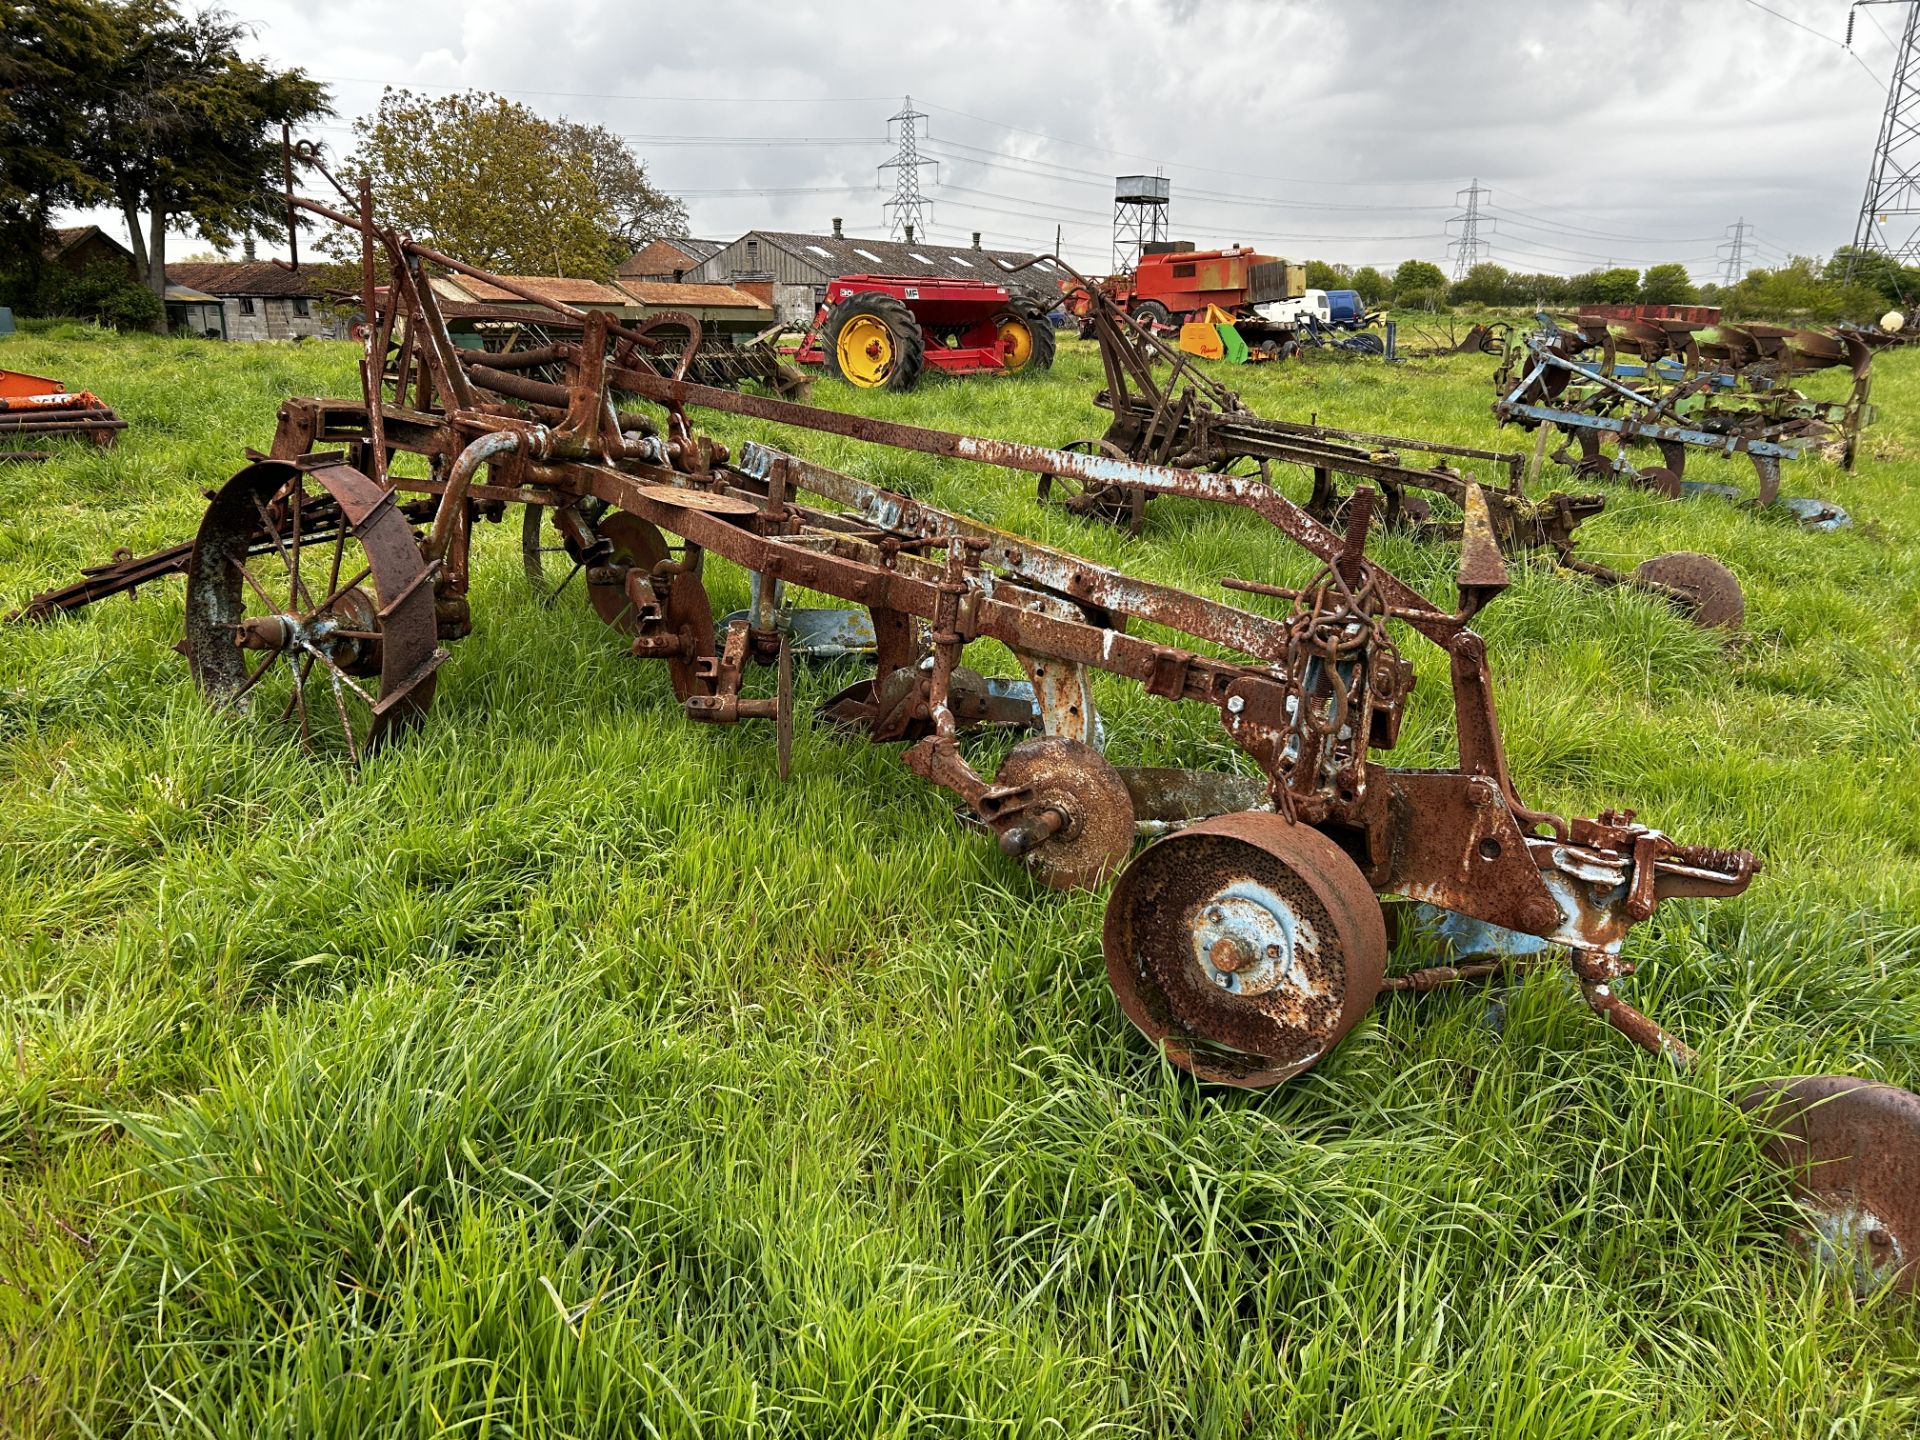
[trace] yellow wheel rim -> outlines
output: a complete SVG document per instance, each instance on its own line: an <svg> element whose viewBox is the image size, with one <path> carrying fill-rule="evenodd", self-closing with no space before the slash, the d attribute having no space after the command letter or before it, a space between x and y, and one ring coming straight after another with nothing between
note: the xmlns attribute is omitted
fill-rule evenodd
<svg viewBox="0 0 1920 1440"><path fill-rule="evenodd" d="M876 388L884 385L893 367L895 356L893 336L885 323L874 315L860 314L853 317L842 327L836 343L837 358L842 375L850 383L865 388Z"/></svg>
<svg viewBox="0 0 1920 1440"><path fill-rule="evenodd" d="M1032 357L1034 342L1032 331L1024 321L1013 319L1000 321L998 331L1003 353L1003 361L1008 371L1018 371L1024 368Z"/></svg>

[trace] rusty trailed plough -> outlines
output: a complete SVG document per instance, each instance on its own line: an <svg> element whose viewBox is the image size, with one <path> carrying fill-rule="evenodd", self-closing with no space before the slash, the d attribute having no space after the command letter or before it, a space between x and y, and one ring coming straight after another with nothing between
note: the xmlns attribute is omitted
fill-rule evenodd
<svg viewBox="0 0 1920 1440"><path fill-rule="evenodd" d="M1702 626L1737 628L1745 615L1740 583L1718 559L1691 551L1653 557L1628 574L1576 555L1575 529L1605 508L1604 496L1558 492L1533 500L1524 492L1525 455L1262 417L1247 408L1240 397L1126 313L1097 287L1081 280L1091 333L1099 344L1106 384L1094 400L1114 416L1103 438L1074 442L1068 449L1187 470L1234 472L1271 485L1274 465L1300 466L1313 476L1305 510L1323 523L1341 525L1355 483L1376 487L1383 497L1381 521L1426 539L1462 540L1468 486L1479 483L1492 536L1502 554L1545 553L1562 567L1604 585L1625 585L1660 595ZM1080 514L1140 529L1149 497L1170 491L1153 481L1087 486L1066 477L1042 477L1038 493ZM1476 482L1468 466L1480 466L1489 478Z"/></svg>
<svg viewBox="0 0 1920 1440"><path fill-rule="evenodd" d="M1847 525L1846 512L1830 502L1779 497L1782 464L1816 450L1852 469L1861 428L1871 422L1871 347L1860 335L1764 325L1702 324L1672 320L1584 317L1565 330L1542 314L1535 329L1507 348L1495 376L1495 417L1503 424L1559 426L1580 449L1563 446L1553 457L1581 475L1618 477L1671 497L1708 492L1739 498L1730 487L1685 480L1690 451L1746 455L1757 473L1759 505L1779 504L1819 529ZM1794 375L1842 366L1852 374L1847 396L1835 401L1813 400L1787 383ZM1627 456L1632 445L1653 446L1661 457L1658 465L1636 466Z"/></svg>
<svg viewBox="0 0 1920 1440"><path fill-rule="evenodd" d="M1679 1062L1692 1052L1620 996L1626 934L1667 899L1739 895L1760 867L1749 852L1682 844L1623 810L1569 819L1526 806L1504 759L1484 642L1469 623L1504 583L1479 487L1468 484L1460 605L1438 607L1367 556L1377 495L1356 488L1337 532L1261 482L872 421L676 380L613 361L623 327L603 314L584 315L558 391L507 398L483 367L463 366L438 317L424 267L468 268L378 226L363 188L357 214L305 199L300 205L362 235L374 357L403 329L417 378L400 390L369 359L359 400L288 400L269 455L258 455L212 498L187 564L187 654L194 680L214 703L296 724L319 746L334 718L341 747L356 757L425 719L448 647L469 631L468 562L474 524L517 504L549 517L599 613L630 655L663 664L682 715L703 724L769 723L784 774L794 731L795 590L863 609L873 634L873 673L829 702L837 723L903 746L908 768L952 792L1005 852L1053 887L1114 883L1102 935L1108 974L1123 1010L1167 1058L1209 1082L1265 1086L1304 1072L1353 1027L1383 989L1424 990L1503 966L1447 966L1390 977L1382 897L1422 902L1564 953L1586 1003L1632 1041ZM693 428L694 405L1096 486L1141 484L1249 509L1315 565L1276 617L1143 580L754 442L734 449ZM1228 772L1124 767L1103 755L1091 677L1100 672L1214 711L1245 763ZM1457 734L1454 764L1397 770L1373 758L1395 745L1415 676L1388 623L1447 656ZM1769 1090L1780 1124L1810 1126L1810 1147L1844 1152L1898 1091L1857 1087L1824 1107ZM717 560L741 566L753 579L750 609L716 627L707 581ZM1882 1266L1901 1272L1919 1219L1868 1185L1844 1198L1886 1220L1899 1248ZM1033 728L990 776L975 768L966 733L993 724ZM1027 677L1024 690L993 689L965 664L970 645L1006 649ZM395 277L389 305L372 307L376 256ZM770 695L748 683L759 668L776 672ZM1163 836L1135 856L1141 832Z"/></svg>

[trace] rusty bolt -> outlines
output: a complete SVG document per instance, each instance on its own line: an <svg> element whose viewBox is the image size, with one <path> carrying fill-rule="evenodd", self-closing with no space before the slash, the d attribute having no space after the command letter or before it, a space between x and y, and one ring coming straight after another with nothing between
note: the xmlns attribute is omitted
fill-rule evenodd
<svg viewBox="0 0 1920 1440"><path fill-rule="evenodd" d="M1209 959L1215 969L1226 974L1232 974L1250 964L1253 958L1242 941L1232 936L1222 936L1210 947Z"/></svg>

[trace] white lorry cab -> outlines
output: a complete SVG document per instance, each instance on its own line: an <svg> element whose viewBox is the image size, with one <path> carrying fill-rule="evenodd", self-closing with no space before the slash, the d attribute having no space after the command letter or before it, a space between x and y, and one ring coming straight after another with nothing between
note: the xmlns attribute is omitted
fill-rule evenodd
<svg viewBox="0 0 1920 1440"><path fill-rule="evenodd" d="M1306 289L1301 296L1262 303L1254 307L1256 315L1274 325L1297 326L1310 318L1323 326L1329 326L1334 322L1328 292L1318 289Z"/></svg>

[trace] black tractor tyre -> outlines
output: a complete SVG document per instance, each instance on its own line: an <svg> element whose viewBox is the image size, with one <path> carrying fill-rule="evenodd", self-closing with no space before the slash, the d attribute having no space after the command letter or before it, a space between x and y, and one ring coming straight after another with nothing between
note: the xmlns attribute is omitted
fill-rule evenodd
<svg viewBox="0 0 1920 1440"><path fill-rule="evenodd" d="M830 375L861 388L882 388L895 392L912 390L917 384L925 364L925 337L917 319L904 301L883 292L869 291L849 295L830 309L822 327L821 342L825 367ZM839 341L842 330L859 316L869 316L879 321L888 330L894 352L893 364L885 379L877 384L844 375L839 359Z"/></svg>
<svg viewBox="0 0 1920 1440"><path fill-rule="evenodd" d="M1015 297L1007 309L995 317L996 326L1011 320L1017 321L1027 327L1032 343L1032 350L1025 364L1010 372L1016 375L1051 369L1055 359L1057 347L1057 336L1045 310L1033 301Z"/></svg>
<svg viewBox="0 0 1920 1440"><path fill-rule="evenodd" d="M1168 308L1160 302L1151 300L1138 303L1131 311L1133 318L1144 325L1166 327L1172 325L1172 315Z"/></svg>

